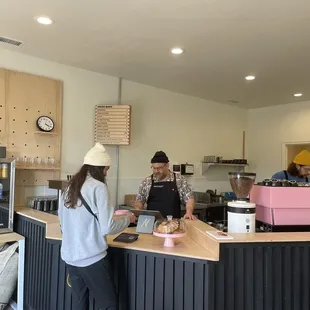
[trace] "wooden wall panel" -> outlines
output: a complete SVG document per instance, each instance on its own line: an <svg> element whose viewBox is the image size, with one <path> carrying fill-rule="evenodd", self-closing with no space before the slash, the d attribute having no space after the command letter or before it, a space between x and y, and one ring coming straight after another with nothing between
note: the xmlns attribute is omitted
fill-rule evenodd
<svg viewBox="0 0 310 310"><path fill-rule="evenodd" d="M59 94L60 82L46 78L13 71L7 71L7 81L6 102L8 114L8 139L7 151L11 156L18 157L29 157L33 158L38 157L42 158L51 157L59 159L59 139L61 127L61 121L58 120L59 116L57 106L59 103ZM56 127L52 134L37 134L36 122L37 118L42 115L50 116L55 121Z"/></svg>
<svg viewBox="0 0 310 310"><path fill-rule="evenodd" d="M0 68L0 145L3 146L7 145L6 125L6 111L5 106L6 108L5 95L5 70Z"/></svg>
<svg viewBox="0 0 310 310"><path fill-rule="evenodd" d="M17 204L24 202L24 197L20 197L24 191L21 187L26 186L47 185L47 180L52 179L59 178L60 174L62 115L62 82L57 80L39 76L4 69L0 69L0 144L7 146L7 157L15 158L17 167L16 180L16 184L19 188L16 192ZM51 133L46 133L38 131L36 124L37 118L43 115L51 117L55 123L55 127Z"/></svg>

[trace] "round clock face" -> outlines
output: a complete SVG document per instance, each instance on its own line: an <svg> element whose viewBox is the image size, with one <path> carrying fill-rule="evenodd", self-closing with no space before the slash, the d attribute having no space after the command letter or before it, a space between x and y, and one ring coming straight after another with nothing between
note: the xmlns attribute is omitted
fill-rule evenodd
<svg viewBox="0 0 310 310"><path fill-rule="evenodd" d="M39 130L43 131L48 132L52 131L54 127L54 123L52 119L50 117L46 116L40 116L37 120L37 126Z"/></svg>

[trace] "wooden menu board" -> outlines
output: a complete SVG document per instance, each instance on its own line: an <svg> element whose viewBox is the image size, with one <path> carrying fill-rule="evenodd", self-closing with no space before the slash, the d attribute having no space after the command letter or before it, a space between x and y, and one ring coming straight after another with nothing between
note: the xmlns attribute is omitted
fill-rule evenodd
<svg viewBox="0 0 310 310"><path fill-rule="evenodd" d="M130 130L131 110L131 106L127 105L97 105L95 111L95 142L99 142L105 145L130 145Z"/></svg>

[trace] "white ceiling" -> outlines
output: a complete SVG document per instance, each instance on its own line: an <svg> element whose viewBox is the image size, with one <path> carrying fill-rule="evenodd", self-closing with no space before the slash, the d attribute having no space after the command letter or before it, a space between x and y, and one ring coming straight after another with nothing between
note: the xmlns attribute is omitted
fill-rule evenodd
<svg viewBox="0 0 310 310"><path fill-rule="evenodd" d="M232 99L240 102L235 105L247 108L251 108L288 103L298 101L310 100L310 0L304 0L64 0L0 0L0 35L27 42L21 48L11 47L19 52L70 65L123 78L185 94L225 103ZM43 14L55 19L55 25L43 26L36 23L32 17ZM187 52L180 56L171 55L168 50L174 46L183 46ZM257 79L252 82L245 81L244 77L250 74L256 75ZM303 97L296 99L291 95L297 92L305 93Z"/></svg>

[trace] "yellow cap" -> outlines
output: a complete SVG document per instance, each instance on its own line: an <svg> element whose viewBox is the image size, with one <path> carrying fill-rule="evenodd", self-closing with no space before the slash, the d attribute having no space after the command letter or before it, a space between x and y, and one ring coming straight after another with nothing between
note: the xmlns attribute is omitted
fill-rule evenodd
<svg viewBox="0 0 310 310"><path fill-rule="evenodd" d="M293 161L296 164L306 166L310 166L310 152L306 150L304 150L295 156L295 157Z"/></svg>

